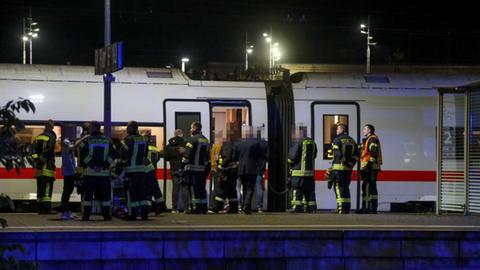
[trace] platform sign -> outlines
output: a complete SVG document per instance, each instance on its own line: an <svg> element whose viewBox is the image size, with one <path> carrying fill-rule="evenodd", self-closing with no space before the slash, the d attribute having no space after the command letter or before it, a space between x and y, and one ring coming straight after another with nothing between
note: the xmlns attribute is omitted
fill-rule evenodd
<svg viewBox="0 0 480 270"><path fill-rule="evenodd" d="M95 51L95 75L102 75L108 73L112 73L117 71L123 69L123 42L116 42L106 47L97 49Z"/></svg>

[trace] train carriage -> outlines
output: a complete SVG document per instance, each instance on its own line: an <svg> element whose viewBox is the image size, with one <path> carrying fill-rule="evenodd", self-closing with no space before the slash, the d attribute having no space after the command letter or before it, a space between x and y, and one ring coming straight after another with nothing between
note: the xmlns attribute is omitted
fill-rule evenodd
<svg viewBox="0 0 480 270"><path fill-rule="evenodd" d="M398 74L370 75L347 73L304 73L299 81L292 84L295 103L295 123L305 124L318 145L319 153L316 163L316 182L317 204L320 209L335 209L334 195L323 180L323 172L330 166L327 152L332 140L335 123L341 122L348 126L349 134L354 138L359 138L360 127L367 123L375 125L382 143L384 162L378 183L380 210L389 210L388 203L415 200L435 195L435 165L436 91L434 86L452 86L466 84L480 79L478 75ZM240 132L243 125L268 126L265 86L263 82L201 81L191 80L179 70L151 68L126 68L115 74L116 79L112 86L112 138L119 139L124 135L126 121L133 120L139 121L141 132L150 131L157 146L162 149L176 128L186 129L192 120L202 121L205 135L216 143L226 136L227 131ZM86 121L103 119L103 79L99 76L94 76L93 67L36 65L0 64L0 105L18 97L30 98L38 108L35 114L20 113L19 117L27 122L27 129L18 134L19 139L28 144L42 130L42 124L49 118L56 120L55 132L60 135L78 138L81 124ZM28 168L19 175L0 167L0 191L9 195L14 199L34 199L36 191L32 168ZM171 183L167 164L161 159L157 173L160 186L165 185L168 201L170 205ZM59 199L63 185L57 181L54 190L54 201ZM62 179L60 171L61 157L56 157L57 179ZM356 194L356 181L351 186L354 201Z"/></svg>

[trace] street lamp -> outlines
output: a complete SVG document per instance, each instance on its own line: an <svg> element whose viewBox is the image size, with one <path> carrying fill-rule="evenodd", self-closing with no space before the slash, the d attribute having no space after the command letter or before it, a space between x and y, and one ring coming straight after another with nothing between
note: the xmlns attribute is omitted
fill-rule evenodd
<svg viewBox="0 0 480 270"><path fill-rule="evenodd" d="M249 54L252 54L254 46L249 44L248 38L248 34L246 31L245 40L245 71L248 70L248 64L249 66L248 60Z"/></svg>
<svg viewBox="0 0 480 270"><path fill-rule="evenodd" d="M366 24L360 24L360 33L366 35L366 73L370 73L370 56L371 52L370 50L370 46L373 46L377 44L377 42L373 42L373 36L371 35L370 24L370 17L368 17L368 23Z"/></svg>
<svg viewBox="0 0 480 270"><path fill-rule="evenodd" d="M184 56L181 60L182 65L181 66L182 72L186 73L185 72L185 68L186 64L187 63L189 62L189 58L185 57Z"/></svg>
<svg viewBox="0 0 480 270"><path fill-rule="evenodd" d="M253 50L254 46L252 45L248 46L248 44L246 45L245 56L245 70L248 70L249 63L248 60L249 55L253 53Z"/></svg>
<svg viewBox="0 0 480 270"><path fill-rule="evenodd" d="M265 33L263 33L263 36L268 44L269 48L269 72L271 75L272 71L272 70L275 65L275 61L279 61L281 55L278 42L274 42L273 37L272 30L271 28L270 33L271 34Z"/></svg>
<svg viewBox="0 0 480 270"><path fill-rule="evenodd" d="M30 13L29 17L25 18L23 18L23 34L22 38L23 46L23 64L26 64L26 42L29 42L29 63L33 65L33 40L34 38L38 38L38 33L41 29L37 27L34 28L33 26L37 26L39 24L36 22L34 22L32 17L31 16L31 10Z"/></svg>

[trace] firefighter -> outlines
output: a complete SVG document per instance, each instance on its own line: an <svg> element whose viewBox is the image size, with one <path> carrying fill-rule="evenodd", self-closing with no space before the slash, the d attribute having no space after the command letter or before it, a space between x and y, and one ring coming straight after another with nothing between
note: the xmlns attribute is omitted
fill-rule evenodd
<svg viewBox="0 0 480 270"><path fill-rule="evenodd" d="M127 136L122 141L122 143L118 151L118 157L117 164L125 173L124 183L127 190L127 201L128 213L126 217L127 220L135 220L139 215L144 220L148 219L149 209L149 203L147 199L147 183L145 173L148 154L148 139L145 137L140 135L138 129L139 127L137 121L129 121L127 124ZM117 173L119 176L121 170L117 169Z"/></svg>
<svg viewBox="0 0 480 270"><path fill-rule="evenodd" d="M92 209L93 198L101 202L101 210L104 220L111 220L111 194L110 169L113 165L113 145L112 141L100 132L100 123L96 121L92 121L89 126L89 134L88 138L84 139L79 146L80 158L85 166L83 173L83 199L82 203L83 211L82 220L89 221Z"/></svg>
<svg viewBox="0 0 480 270"><path fill-rule="evenodd" d="M380 142L375 132L375 126L366 123L363 130L364 138L361 148L361 167L362 189L362 207L358 213L371 213L376 214L378 205L377 176L382 164L382 156Z"/></svg>
<svg viewBox="0 0 480 270"><path fill-rule="evenodd" d="M32 157L34 161L35 171L35 176L37 180L37 192L38 214L56 214L51 210L51 205L53 186L55 179L55 173L56 169L55 162L55 147L57 136L53 130L54 126L53 120L48 120L42 133L35 138L32 147Z"/></svg>
<svg viewBox="0 0 480 270"><path fill-rule="evenodd" d="M243 139L238 144L236 148L236 158L239 162L238 169L238 174L241 181L243 194L243 210L245 214L250 215L252 212L252 201L258 173L261 169L262 161L266 159L266 154L263 150L260 140L254 138L252 129L250 127L246 127L243 133Z"/></svg>
<svg viewBox="0 0 480 270"><path fill-rule="evenodd" d="M192 214L207 214L208 210L207 204L206 179L210 171L210 146L209 141L202 133L202 125L198 122L193 122L191 125L191 136L186 143L185 147L186 149L183 155L182 162L184 166L184 172L186 184L187 184L191 191L192 208Z"/></svg>
<svg viewBox="0 0 480 270"><path fill-rule="evenodd" d="M156 215L161 214L159 213L165 212L166 208L165 204L165 200L158 184L158 180L156 174L157 168L157 164L160 158L160 149L153 145L151 139L151 135L152 134L148 133L144 135L148 140L149 144L148 145L148 153L146 161L145 173L146 179L148 200L154 199L153 208Z"/></svg>
<svg viewBox="0 0 480 270"><path fill-rule="evenodd" d="M230 214L238 213L238 201L236 189L236 183L238 176L238 161L236 160L235 149L235 143L231 135L227 141L223 143L218 156L218 164L217 169L218 175L213 195L213 202L212 211L219 213L228 203L228 208L226 212Z"/></svg>
<svg viewBox="0 0 480 270"><path fill-rule="evenodd" d="M347 135L347 126L338 123L336 131L337 136L335 138L332 143L333 154L332 171L332 180L337 202L337 212L340 214L348 214L351 207L351 202L349 186L351 181L352 170L358 159L358 147L355 141Z"/></svg>
<svg viewBox="0 0 480 270"><path fill-rule="evenodd" d="M289 151L288 162L291 169L290 176L291 174L291 181L290 185L293 190L292 199L292 207L294 212L301 213L305 211L309 213L315 213L317 209L315 195L315 182L314 175L315 171L314 164L317 153L317 148L315 142L310 138L306 136L306 127L301 127L297 129L296 128L294 137L295 141ZM303 201L306 201L306 209L304 209Z"/></svg>

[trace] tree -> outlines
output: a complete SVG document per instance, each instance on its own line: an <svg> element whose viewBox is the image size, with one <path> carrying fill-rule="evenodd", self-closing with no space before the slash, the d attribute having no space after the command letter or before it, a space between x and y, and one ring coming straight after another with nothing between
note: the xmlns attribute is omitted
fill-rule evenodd
<svg viewBox="0 0 480 270"><path fill-rule="evenodd" d="M27 146L21 143L15 136L16 132L23 130L25 126L23 122L15 115L22 111L35 113L35 107L31 100L20 98L16 101L12 100L6 103L6 105L0 108L0 164L4 166L9 171L15 168L18 174L21 168L25 168L28 154Z"/></svg>

